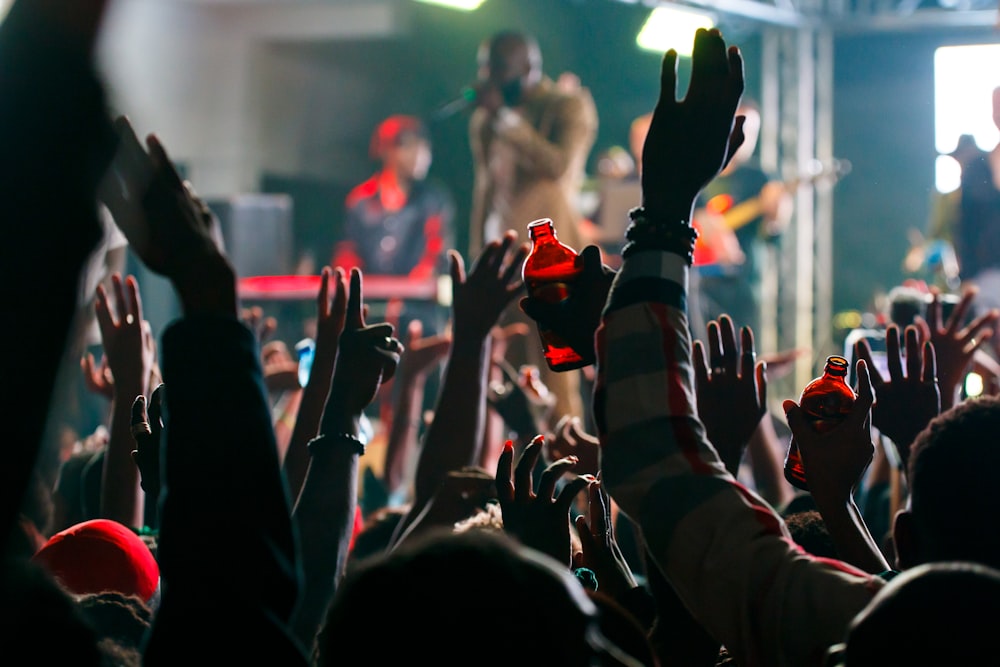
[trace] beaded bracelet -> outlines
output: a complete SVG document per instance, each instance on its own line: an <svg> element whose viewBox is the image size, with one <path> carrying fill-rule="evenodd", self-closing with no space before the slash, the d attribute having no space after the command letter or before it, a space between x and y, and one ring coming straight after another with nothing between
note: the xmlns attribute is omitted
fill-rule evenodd
<svg viewBox="0 0 1000 667"><path fill-rule="evenodd" d="M630 223L626 231L626 238L628 242L622 250L622 257L626 258L637 252L645 250L659 250L677 254L684 258L689 266L692 265L694 244L699 232L685 221L653 221L647 218L645 210L641 207L635 207L629 211Z"/></svg>
<svg viewBox="0 0 1000 667"><path fill-rule="evenodd" d="M319 446L331 446L336 443L350 444L358 456L364 455L366 448L365 444L355 435L345 432L331 434L322 434L312 439L308 442L307 446L311 454Z"/></svg>

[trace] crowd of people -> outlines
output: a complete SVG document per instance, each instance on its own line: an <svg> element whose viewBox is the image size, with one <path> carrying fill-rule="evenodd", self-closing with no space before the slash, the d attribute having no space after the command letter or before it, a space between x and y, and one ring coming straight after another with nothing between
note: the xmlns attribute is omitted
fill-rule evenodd
<svg viewBox="0 0 1000 667"><path fill-rule="evenodd" d="M686 310L696 235L691 219L707 185L726 168L746 138L743 56L717 29L697 31L688 90L678 99L675 51L667 51L641 159L642 196L633 210L616 271L603 263L597 246L583 248L580 273L566 299L555 304L525 294L519 273L529 247L510 228L485 241L475 257L446 250L452 293L447 331L432 335L369 319L362 268L325 267L316 300L314 357L305 386L300 386L288 348L267 339L273 324L240 307L235 269L215 235L217 222L155 134L139 139L126 116L110 116L93 57L106 0L16 0L0 30L0 179L8 220L2 267L8 300L2 401L11 433L0 476L4 545L0 611L4 656L21 664L124 666L194 664L336 665L430 660L436 664L765 666L982 665L995 661L990 630L1000 599L1000 496L991 492L1000 426L1000 396L966 397L962 379L1000 320L996 309L970 315L978 292L970 288L946 315L935 291L917 320L887 326L885 373L876 369L868 342L858 341L854 404L841 422L820 432L796 400L781 404L809 480L809 493L789 493L776 452L751 446L767 411L767 366L755 353L754 331L723 314L707 323L704 338L693 341ZM84 359L85 384L106 400L106 427L54 461L45 445L63 360L76 330L82 272L101 241L104 210L146 268L170 281L183 312L162 331L151 331L143 317L140 283L116 271L93 290L104 360ZM591 423L552 410L539 377L506 371L501 327L513 307L596 360ZM427 375L442 368L432 419L421 412ZM386 443L376 452L366 413L379 400ZM506 437L493 442L487 417L502 418ZM525 42L501 42L499 50L525 55ZM498 365L507 375L499 390L490 380ZM38 271L40 249L54 262Z"/></svg>

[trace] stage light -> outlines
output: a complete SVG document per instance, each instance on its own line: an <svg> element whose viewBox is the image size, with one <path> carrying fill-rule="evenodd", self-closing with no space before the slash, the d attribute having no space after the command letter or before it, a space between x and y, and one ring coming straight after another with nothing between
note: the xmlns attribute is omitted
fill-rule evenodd
<svg viewBox="0 0 1000 667"><path fill-rule="evenodd" d="M680 55L691 56L695 32L699 28L712 28L715 24L713 17L708 14L684 8L660 6L654 9L647 19L636 39L638 46L644 49L663 53L672 48Z"/></svg>
<svg viewBox="0 0 1000 667"><path fill-rule="evenodd" d="M464 11L471 11L476 9L483 4L486 0L416 0L427 4L437 5L441 6Z"/></svg>

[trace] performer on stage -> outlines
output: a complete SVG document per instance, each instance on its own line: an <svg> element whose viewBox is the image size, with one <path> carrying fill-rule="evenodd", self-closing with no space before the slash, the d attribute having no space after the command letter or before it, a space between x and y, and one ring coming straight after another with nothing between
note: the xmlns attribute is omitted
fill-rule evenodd
<svg viewBox="0 0 1000 667"><path fill-rule="evenodd" d="M431 143L423 122L413 116L395 115L384 119L374 131L370 146L371 157L380 163L380 169L370 178L354 188L347 196L342 240L335 247L332 265L349 269L356 265L367 274L411 277L415 280L429 280L448 271L446 251L454 245L453 219L455 206L450 192L440 184L427 178L432 159ZM414 317L422 321L425 335L437 332L442 328L438 305L431 303L405 303L400 323L401 330Z"/></svg>
<svg viewBox="0 0 1000 667"><path fill-rule="evenodd" d="M553 219L560 240L578 250L582 249L580 232L581 214L576 206L585 177L586 162L596 137L598 117L592 96L585 86L560 86L543 73L541 52L534 37L515 31L501 31L484 41L478 52L478 82L476 86L476 108L470 119L470 142L474 163L475 179L470 234L470 256L477 256L486 242L500 237L507 230L514 229L522 241L527 241L527 225L534 220L547 217ZM510 351L512 364L531 363L542 369L542 380L556 395L558 413L584 417L578 370L556 374L546 368L537 335L513 342ZM508 313L506 321L528 321L515 303Z"/></svg>

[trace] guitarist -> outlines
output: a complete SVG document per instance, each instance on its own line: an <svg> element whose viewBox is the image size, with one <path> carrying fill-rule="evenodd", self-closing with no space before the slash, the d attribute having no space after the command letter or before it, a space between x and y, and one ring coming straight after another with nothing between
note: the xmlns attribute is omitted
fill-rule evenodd
<svg viewBox="0 0 1000 667"><path fill-rule="evenodd" d="M698 202L694 217L700 235L695 248L695 266L697 270L692 272L692 316L700 315L701 323L712 320L724 313L730 315L737 327L748 325L756 332L760 330L761 274L766 243L776 241L790 221L793 203L792 195L780 180L772 178L760 168L754 155L760 130L760 113L755 101L745 97L736 113L746 116L744 127L745 140L728 165L704 190ZM705 333L704 326L692 326L692 334L702 338Z"/></svg>

